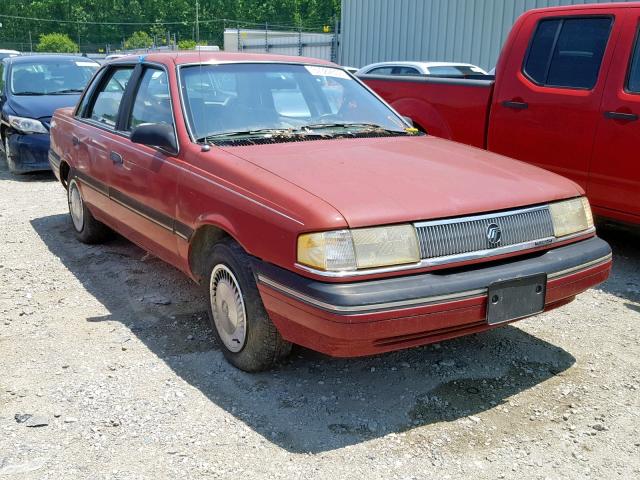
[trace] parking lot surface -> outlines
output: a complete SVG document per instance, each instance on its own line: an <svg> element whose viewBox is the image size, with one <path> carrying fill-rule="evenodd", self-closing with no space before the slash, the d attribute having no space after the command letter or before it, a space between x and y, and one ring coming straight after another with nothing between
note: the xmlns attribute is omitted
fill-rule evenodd
<svg viewBox="0 0 640 480"><path fill-rule="evenodd" d="M76 242L69 221L64 190L50 174L12 176L0 160L0 477L21 479L310 478L342 479L503 478L638 478L640 474L640 234L610 227L600 231L615 251L612 279L561 309L486 333L415 349L363 359L334 359L300 348L278 369L254 375L238 371L225 362L207 323L203 292L183 275L120 237L95 247Z"/></svg>

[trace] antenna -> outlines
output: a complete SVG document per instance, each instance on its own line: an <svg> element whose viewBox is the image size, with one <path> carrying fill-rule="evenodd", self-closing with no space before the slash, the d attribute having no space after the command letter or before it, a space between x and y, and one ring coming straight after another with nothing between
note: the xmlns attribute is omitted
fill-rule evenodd
<svg viewBox="0 0 640 480"><path fill-rule="evenodd" d="M195 32L196 40L196 48L199 44L199 2L200 1L196 0L195 4L196 8L195 20L195 24L196 34Z"/></svg>

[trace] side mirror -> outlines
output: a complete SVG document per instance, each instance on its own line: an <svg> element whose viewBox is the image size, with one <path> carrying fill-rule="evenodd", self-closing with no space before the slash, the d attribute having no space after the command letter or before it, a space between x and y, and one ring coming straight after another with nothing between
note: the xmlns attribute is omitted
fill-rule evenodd
<svg viewBox="0 0 640 480"><path fill-rule="evenodd" d="M178 151L177 143L174 132L173 127L167 124L155 123L148 123L140 125L133 130L129 139L134 143L160 148L172 154L176 154Z"/></svg>
<svg viewBox="0 0 640 480"><path fill-rule="evenodd" d="M402 116L402 117L412 128L414 125L412 118L407 116Z"/></svg>

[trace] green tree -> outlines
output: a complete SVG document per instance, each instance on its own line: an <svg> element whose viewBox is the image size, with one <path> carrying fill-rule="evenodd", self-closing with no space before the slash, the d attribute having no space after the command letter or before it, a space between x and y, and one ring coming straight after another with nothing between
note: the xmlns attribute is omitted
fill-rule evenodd
<svg viewBox="0 0 640 480"><path fill-rule="evenodd" d="M181 50L191 50L195 49L197 43L193 40L184 39L186 40L180 40L178 43L178 48Z"/></svg>
<svg viewBox="0 0 640 480"><path fill-rule="evenodd" d="M44 34L40 35L38 44L36 48L37 52L67 53L73 53L78 51L78 46L68 35L60 33L52 33L48 34Z"/></svg>
<svg viewBox="0 0 640 480"><path fill-rule="evenodd" d="M143 42L133 42L135 47L143 48L151 45L151 38L155 35L159 43L165 42L168 34L182 40L188 39L195 40L195 2L190 0L0 0L0 14L47 19L45 23L26 18L0 19L4 25L0 29L0 48L28 49L30 44L29 31L36 38L42 34L61 33L67 35L85 51L91 52L107 46L119 48L127 38L140 35L135 30L142 30L148 35ZM199 40L212 45L222 45L224 28L235 28L238 24L243 28L262 28L266 21L272 29L302 28L320 32L324 24L333 27L335 15L339 17L341 0L199 0ZM146 24L141 27L134 23Z"/></svg>
<svg viewBox="0 0 640 480"><path fill-rule="evenodd" d="M129 38L125 40L124 45L125 49L133 49L148 48L153 45L153 40L151 36L147 33L143 31L135 31Z"/></svg>

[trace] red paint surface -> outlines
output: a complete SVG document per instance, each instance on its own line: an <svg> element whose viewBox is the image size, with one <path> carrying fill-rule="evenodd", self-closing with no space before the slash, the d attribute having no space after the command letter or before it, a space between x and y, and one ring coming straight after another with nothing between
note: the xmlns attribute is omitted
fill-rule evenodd
<svg viewBox="0 0 640 480"><path fill-rule="evenodd" d="M366 83L404 115L411 117L430 134L480 147L545 168L574 180L586 190L595 211L602 216L632 223L640 223L640 164L635 153L640 140L640 123L606 119L603 112L610 111L640 114L640 95L627 93L624 88L630 59L640 20L640 2L623 4L604 4L531 10L522 15L514 25L504 46L496 68L496 81L493 87L445 84L373 79L365 79ZM614 21L597 82L592 91L538 86L523 75L521 69L530 40L538 22L547 17L611 15ZM516 110L502 106L503 101L527 102L528 109Z"/></svg>

